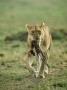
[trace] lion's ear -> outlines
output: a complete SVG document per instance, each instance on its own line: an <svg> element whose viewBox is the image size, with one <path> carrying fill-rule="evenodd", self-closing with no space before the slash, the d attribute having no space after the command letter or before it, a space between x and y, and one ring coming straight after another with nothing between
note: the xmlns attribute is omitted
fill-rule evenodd
<svg viewBox="0 0 67 90"><path fill-rule="evenodd" d="M43 22L41 25L42 25L42 27L46 25L47 24Z"/></svg>
<svg viewBox="0 0 67 90"><path fill-rule="evenodd" d="M26 29L29 29L31 27L27 24L25 25Z"/></svg>
<svg viewBox="0 0 67 90"><path fill-rule="evenodd" d="M41 22L40 28L43 28L45 25L44 21L42 24Z"/></svg>
<svg viewBox="0 0 67 90"><path fill-rule="evenodd" d="M28 31L30 31L32 27L31 25L26 24L25 26Z"/></svg>
<svg viewBox="0 0 67 90"><path fill-rule="evenodd" d="M47 26L46 23L43 22L40 26L41 28L45 28Z"/></svg>

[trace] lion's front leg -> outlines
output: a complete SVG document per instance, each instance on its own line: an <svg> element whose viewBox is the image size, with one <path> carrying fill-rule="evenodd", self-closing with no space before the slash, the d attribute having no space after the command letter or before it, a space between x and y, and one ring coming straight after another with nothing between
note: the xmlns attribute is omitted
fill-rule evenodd
<svg viewBox="0 0 67 90"><path fill-rule="evenodd" d="M48 72L48 63L49 55L50 57L49 50L46 55L47 58L46 59L44 69L44 73L48 74L49 70Z"/></svg>
<svg viewBox="0 0 67 90"><path fill-rule="evenodd" d="M30 72L34 72L35 76L36 74L36 70L34 66L33 67L33 62L34 62L32 58L34 55L32 52L33 51L27 51L29 52L25 54L25 56L24 60L26 63L26 67Z"/></svg>
<svg viewBox="0 0 67 90"><path fill-rule="evenodd" d="M44 73L48 74L48 65L45 64L44 69Z"/></svg>

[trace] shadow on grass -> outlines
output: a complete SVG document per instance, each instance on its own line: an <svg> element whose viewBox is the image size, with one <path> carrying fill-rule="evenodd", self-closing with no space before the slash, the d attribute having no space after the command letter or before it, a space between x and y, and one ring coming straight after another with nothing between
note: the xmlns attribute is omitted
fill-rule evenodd
<svg viewBox="0 0 67 90"><path fill-rule="evenodd" d="M62 40L67 39L67 30L63 29L52 29L51 33L53 41L54 40Z"/></svg>
<svg viewBox="0 0 67 90"><path fill-rule="evenodd" d="M26 41L27 39L27 32L18 32L18 33L10 35L11 36L6 36L4 40L7 42L10 42L18 40L21 41Z"/></svg>
<svg viewBox="0 0 67 90"><path fill-rule="evenodd" d="M4 57L4 54L2 53L0 53L0 57Z"/></svg>
<svg viewBox="0 0 67 90"><path fill-rule="evenodd" d="M26 32L19 32L14 34L13 34L9 36L6 36L4 40L4 41L9 42L16 41L17 40L22 41L26 41L27 39L27 37L28 33ZM67 39L67 30L63 29L52 29L51 31L52 39L55 40L60 40Z"/></svg>
<svg viewBox="0 0 67 90"><path fill-rule="evenodd" d="M61 82L59 83L55 83L52 85L56 88L57 87L66 87L66 83Z"/></svg>
<svg viewBox="0 0 67 90"><path fill-rule="evenodd" d="M33 90L31 89L38 90L42 88L46 88L48 87L45 87L45 84L44 87L42 87L44 82L46 81L41 78L40 80L40 78L36 78L32 75L26 75L28 76L23 76L24 78L23 79L19 77L14 80L19 81L21 81L23 86L24 90L31 90L29 89ZM48 89L44 89L46 90ZM25 84L25 85L24 86L24 84Z"/></svg>

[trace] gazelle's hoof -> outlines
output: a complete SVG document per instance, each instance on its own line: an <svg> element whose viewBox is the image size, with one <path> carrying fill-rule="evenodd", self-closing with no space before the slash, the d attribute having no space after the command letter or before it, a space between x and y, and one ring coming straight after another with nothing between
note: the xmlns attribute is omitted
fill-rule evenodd
<svg viewBox="0 0 67 90"><path fill-rule="evenodd" d="M48 74L48 70L45 70L45 73Z"/></svg>
<svg viewBox="0 0 67 90"><path fill-rule="evenodd" d="M46 75L39 75L39 78L43 78L44 80L45 76Z"/></svg>
<svg viewBox="0 0 67 90"><path fill-rule="evenodd" d="M38 78L39 74L37 70L35 73L35 77Z"/></svg>

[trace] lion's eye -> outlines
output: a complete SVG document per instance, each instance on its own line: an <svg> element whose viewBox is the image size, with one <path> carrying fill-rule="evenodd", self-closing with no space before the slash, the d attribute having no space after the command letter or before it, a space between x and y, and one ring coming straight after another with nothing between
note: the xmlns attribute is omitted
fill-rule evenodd
<svg viewBox="0 0 67 90"><path fill-rule="evenodd" d="M34 34L36 32L33 31L30 33Z"/></svg>
<svg viewBox="0 0 67 90"><path fill-rule="evenodd" d="M31 32L34 33L34 31Z"/></svg>

